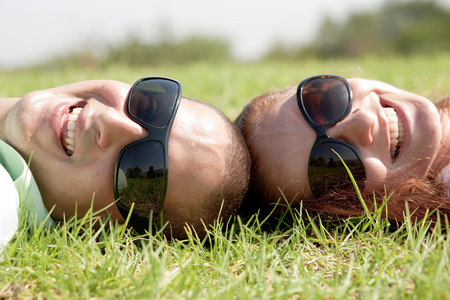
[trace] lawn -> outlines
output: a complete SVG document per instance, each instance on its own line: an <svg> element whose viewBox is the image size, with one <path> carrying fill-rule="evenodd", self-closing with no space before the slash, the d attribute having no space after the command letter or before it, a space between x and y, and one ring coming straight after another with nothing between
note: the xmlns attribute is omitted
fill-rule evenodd
<svg viewBox="0 0 450 300"><path fill-rule="evenodd" d="M389 223L376 212L360 217L331 222L325 217L309 213L294 206L289 212L290 216L270 228L256 218L223 220L210 229L206 240L199 240L194 232L190 232L188 241L176 241L168 239L157 232L142 236L133 235L123 226L113 224L106 230L107 220L99 230L91 230L92 213L80 217L80 221L68 220L48 233L39 227L32 236L23 226L5 250L0 260L0 299L113 299L362 299L450 299L450 243L447 236L450 231L450 225L431 227L428 221L413 224L405 214L406 222L399 227ZM248 101L259 94L297 84L307 76L331 72L346 77L360 77L381 80L436 101L450 96L450 54L428 57L393 57L385 58L367 57L351 60L242 63L226 63L220 64L196 63L179 66L130 68L124 65L113 65L103 68L34 69L0 73L1 90L2 96L21 96L30 91L88 79L113 79L130 83L143 76L165 76L177 79L183 83L183 95L214 104L233 120Z"/></svg>

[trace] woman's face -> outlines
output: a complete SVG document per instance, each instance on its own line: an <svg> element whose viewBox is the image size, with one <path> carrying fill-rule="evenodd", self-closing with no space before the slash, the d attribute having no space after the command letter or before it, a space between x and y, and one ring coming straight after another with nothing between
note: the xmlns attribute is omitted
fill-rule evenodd
<svg viewBox="0 0 450 300"><path fill-rule="evenodd" d="M328 129L327 133L330 137L344 141L356 147L360 154L366 171L365 191L369 192L387 185L394 184L397 180L426 175L437 154L441 137L441 128L439 116L434 104L420 96L400 90L387 84L375 81L360 79L349 79L349 83L353 92L353 106L350 114L345 118ZM312 196L308 180L308 162L310 153L316 138L316 133L305 120L298 106L296 96L296 86L286 90L282 97L261 115L261 122L256 128L252 145L259 158L262 171L272 188L280 188L288 199L292 199L297 193L299 199ZM399 128L397 117L403 125L403 129Z"/></svg>
<svg viewBox="0 0 450 300"><path fill-rule="evenodd" d="M15 148L26 160L31 157L30 167L37 182L46 206L50 209L54 206L53 217L60 220L64 215L71 216L76 208L79 215L83 216L93 204L94 212L114 203L113 179L115 166L119 153L125 145L148 136L148 131L130 119L125 112L125 101L131 85L115 81L96 81L85 81L45 90L29 93L17 102L9 112L4 123L4 140ZM185 198L198 199L204 191L192 183L186 184L186 174L193 166L212 171L198 180L203 187L213 183L215 176L209 173L220 172L223 167L223 148L220 143L206 143L218 139L227 140L224 122L217 119L208 106L183 98L171 130L169 156L171 163L167 195L165 205L178 205L168 199L180 199L180 192ZM124 220L114 204L107 210L114 219ZM193 153L189 147L198 148L197 152L198 156L187 156L186 152ZM208 130L202 127L203 122L208 122ZM63 141L68 137L74 139L68 143ZM75 120L71 126L69 123L69 111L71 120Z"/></svg>

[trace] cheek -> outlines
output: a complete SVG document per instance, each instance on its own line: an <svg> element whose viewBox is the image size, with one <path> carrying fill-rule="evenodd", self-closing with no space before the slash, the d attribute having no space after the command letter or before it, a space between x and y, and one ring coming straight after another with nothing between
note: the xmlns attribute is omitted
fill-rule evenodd
<svg viewBox="0 0 450 300"><path fill-rule="evenodd" d="M78 216L83 215L89 210L94 198L94 211L100 210L114 201L113 182L113 167L106 166L101 161L87 165L83 165L57 168L48 168L42 165L36 172L36 165L33 171L44 201L44 203L49 210L53 208L52 217L61 221L64 217L73 216L76 210Z"/></svg>
<svg viewBox="0 0 450 300"><path fill-rule="evenodd" d="M383 188L388 180L388 171L385 165L379 160L375 158L365 158L363 162L366 174L365 186L364 191L369 192L373 191L374 189L378 189Z"/></svg>
<svg viewBox="0 0 450 300"><path fill-rule="evenodd" d="M396 185L401 183L416 176L425 174L428 170L428 165L420 161L416 161L415 167L411 165L408 166L408 168L403 167L399 167L390 169L385 166L381 161L375 158L368 158L363 161L365 167L366 175L365 187L364 192L371 192L374 190L378 190L386 188L395 188Z"/></svg>
<svg viewBox="0 0 450 300"><path fill-rule="evenodd" d="M308 157L305 150L298 147L295 152L293 148L281 147L282 151L276 151L276 153L262 152L260 158L261 166L260 173L262 174L263 180L269 184L270 188L275 195L280 195L280 189L287 200L291 200L295 198L299 200L310 197L311 193L309 186L308 175Z"/></svg>

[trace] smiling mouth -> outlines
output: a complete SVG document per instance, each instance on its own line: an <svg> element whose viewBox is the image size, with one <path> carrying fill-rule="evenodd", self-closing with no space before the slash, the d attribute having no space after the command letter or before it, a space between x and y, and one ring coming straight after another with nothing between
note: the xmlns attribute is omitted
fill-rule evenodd
<svg viewBox="0 0 450 300"><path fill-rule="evenodd" d="M70 156L74 153L75 147L75 133L76 123L78 119L79 115L83 109L82 107L71 106L67 113L62 117L61 122L61 142L66 154Z"/></svg>
<svg viewBox="0 0 450 300"><path fill-rule="evenodd" d="M384 109L388 118L389 123L390 137L390 154L392 159L395 159L398 155L403 144L404 138L404 128L402 120L398 116L396 111L391 107L384 107Z"/></svg>

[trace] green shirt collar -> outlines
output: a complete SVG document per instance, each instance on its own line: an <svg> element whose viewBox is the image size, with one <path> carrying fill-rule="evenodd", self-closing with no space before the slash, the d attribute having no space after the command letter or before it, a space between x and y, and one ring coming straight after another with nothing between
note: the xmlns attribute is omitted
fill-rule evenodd
<svg viewBox="0 0 450 300"><path fill-rule="evenodd" d="M28 215L28 224L31 231L38 227L43 222L45 222L45 226L49 227L55 224L53 220L49 215L49 210L44 206L42 198L35 180L31 172L26 163L17 151L0 139L0 163L8 172L12 178L19 195L20 203L20 209L26 210L24 215Z"/></svg>

